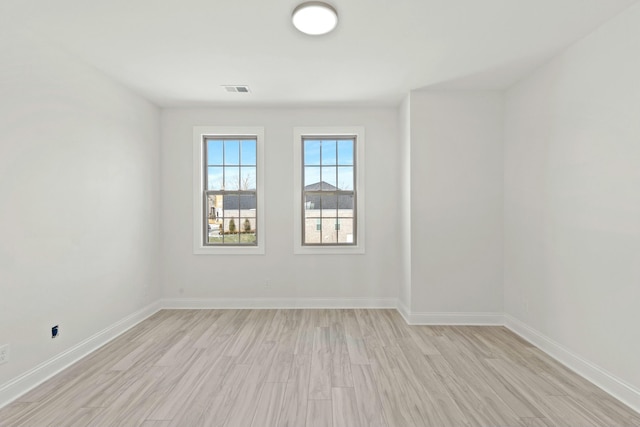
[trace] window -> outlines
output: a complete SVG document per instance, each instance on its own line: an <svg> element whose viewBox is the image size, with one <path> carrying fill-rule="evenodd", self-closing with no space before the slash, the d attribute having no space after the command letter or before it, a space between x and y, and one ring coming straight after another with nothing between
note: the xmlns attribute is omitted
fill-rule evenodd
<svg viewBox="0 0 640 427"><path fill-rule="evenodd" d="M262 199L262 152L263 128L253 128L195 127L194 132L194 253L259 253L264 254L263 204Z"/></svg>
<svg viewBox="0 0 640 427"><path fill-rule="evenodd" d="M364 216L362 211L364 194L363 169L364 129L359 128L295 128L294 150L296 161L294 182L296 186L295 237L294 247L296 253L364 253Z"/></svg>

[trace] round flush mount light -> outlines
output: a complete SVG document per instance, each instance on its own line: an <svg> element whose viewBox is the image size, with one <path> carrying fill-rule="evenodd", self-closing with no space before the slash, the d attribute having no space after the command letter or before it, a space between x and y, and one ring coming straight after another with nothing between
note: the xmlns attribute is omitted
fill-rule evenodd
<svg viewBox="0 0 640 427"><path fill-rule="evenodd" d="M300 31L306 34L313 35L320 35L325 34L331 31L336 27L338 20L337 11L330 5L326 3L318 1L310 1L301 4L294 9L292 16L293 25Z"/></svg>

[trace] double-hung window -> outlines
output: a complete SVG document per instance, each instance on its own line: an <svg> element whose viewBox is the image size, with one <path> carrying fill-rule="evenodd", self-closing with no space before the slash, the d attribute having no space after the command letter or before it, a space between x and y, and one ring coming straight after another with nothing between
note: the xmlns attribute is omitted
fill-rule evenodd
<svg viewBox="0 0 640 427"><path fill-rule="evenodd" d="M364 142L364 129L359 128L295 128L294 154L297 159L295 171L296 210L293 214L297 217L294 247L296 253L362 253L364 249L364 215L362 211L364 194L363 152Z"/></svg>
<svg viewBox="0 0 640 427"><path fill-rule="evenodd" d="M195 127L194 134L194 185L198 192L194 194L194 253L264 253L264 243L262 190L262 156L263 132L262 128L235 128Z"/></svg>

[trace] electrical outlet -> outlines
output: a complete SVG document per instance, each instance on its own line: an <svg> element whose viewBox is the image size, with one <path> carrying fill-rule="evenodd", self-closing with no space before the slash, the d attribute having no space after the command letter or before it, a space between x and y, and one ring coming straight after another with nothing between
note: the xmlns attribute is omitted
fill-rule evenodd
<svg viewBox="0 0 640 427"><path fill-rule="evenodd" d="M0 364L8 363L9 359L9 344L5 344L5 345L0 346Z"/></svg>
<svg viewBox="0 0 640 427"><path fill-rule="evenodd" d="M263 285L265 289L271 288L270 287L269 279L265 279Z"/></svg>
<svg viewBox="0 0 640 427"><path fill-rule="evenodd" d="M60 330L59 329L59 325L56 325L51 328L51 337L52 339L58 337L59 335Z"/></svg>

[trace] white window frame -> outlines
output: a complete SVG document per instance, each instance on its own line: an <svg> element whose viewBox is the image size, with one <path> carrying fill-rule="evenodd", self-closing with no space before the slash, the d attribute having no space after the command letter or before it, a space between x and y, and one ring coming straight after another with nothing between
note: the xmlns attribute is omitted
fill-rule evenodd
<svg viewBox="0 0 640 427"><path fill-rule="evenodd" d="M329 127L294 127L293 136L294 172L293 180L294 184L294 254L306 255L331 254L365 254L365 248L365 137L365 129L361 126L333 126ZM312 136L323 137L356 137L356 151L355 155L356 183L355 187L356 199L356 245L343 245L311 246L302 244L302 208L303 178L302 137Z"/></svg>
<svg viewBox="0 0 640 427"><path fill-rule="evenodd" d="M264 127L250 126L231 127L221 126L194 126L193 132L193 253L207 255L264 255L266 241L264 195ZM239 245L230 246L218 245L214 246L204 245L203 239L204 233L204 199L203 194L205 190L204 185L204 137L232 137L234 136L256 136L256 162L257 228L258 232L257 245L237 246Z"/></svg>

